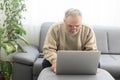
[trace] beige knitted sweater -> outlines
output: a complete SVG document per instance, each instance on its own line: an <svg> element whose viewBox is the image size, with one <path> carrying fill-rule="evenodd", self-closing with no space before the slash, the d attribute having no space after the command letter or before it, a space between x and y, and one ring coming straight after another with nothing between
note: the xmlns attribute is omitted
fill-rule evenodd
<svg viewBox="0 0 120 80"><path fill-rule="evenodd" d="M57 54L57 52L55 51L60 50L88 50L86 51L91 50L97 50L96 41L95 35L92 29L89 27L85 25L81 25L80 28L79 32L77 34L73 35L70 35L72 34L67 31L69 30L67 30L65 25L64 22L60 22L62 23L57 23L51 26L46 36L46 37L43 48L44 57L52 63L56 62Z"/></svg>

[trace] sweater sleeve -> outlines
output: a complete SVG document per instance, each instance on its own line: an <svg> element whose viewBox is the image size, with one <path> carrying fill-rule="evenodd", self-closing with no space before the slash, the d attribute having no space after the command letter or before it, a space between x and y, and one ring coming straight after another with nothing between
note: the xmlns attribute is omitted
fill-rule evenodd
<svg viewBox="0 0 120 80"><path fill-rule="evenodd" d="M85 50L89 51L90 50L96 51L97 50L96 39L95 34L93 30L93 29L90 28L87 32L86 40L85 43L84 48L85 46Z"/></svg>
<svg viewBox="0 0 120 80"><path fill-rule="evenodd" d="M54 26L52 26L49 30L46 36L46 37L43 48L44 57L52 64L52 63L56 62L57 54L56 55L57 46L58 42L57 44L57 29L56 31Z"/></svg>

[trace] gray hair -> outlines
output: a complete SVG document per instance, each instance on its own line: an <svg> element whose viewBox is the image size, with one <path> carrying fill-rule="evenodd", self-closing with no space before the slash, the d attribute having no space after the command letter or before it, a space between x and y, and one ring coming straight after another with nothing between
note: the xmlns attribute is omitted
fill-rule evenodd
<svg viewBox="0 0 120 80"><path fill-rule="evenodd" d="M77 9L72 8L68 9L65 13L65 17L63 18L67 18L69 16L76 16L77 15L82 16L80 11Z"/></svg>

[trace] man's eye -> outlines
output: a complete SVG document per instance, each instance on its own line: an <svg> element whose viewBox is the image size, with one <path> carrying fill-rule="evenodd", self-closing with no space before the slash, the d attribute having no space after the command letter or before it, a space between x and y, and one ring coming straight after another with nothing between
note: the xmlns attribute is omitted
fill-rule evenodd
<svg viewBox="0 0 120 80"><path fill-rule="evenodd" d="M79 25L74 25L76 26L72 25L67 25L70 27L79 27Z"/></svg>
<svg viewBox="0 0 120 80"><path fill-rule="evenodd" d="M76 25L76 27L79 27L79 25Z"/></svg>
<svg viewBox="0 0 120 80"><path fill-rule="evenodd" d="M74 27L71 25L69 25L69 27Z"/></svg>

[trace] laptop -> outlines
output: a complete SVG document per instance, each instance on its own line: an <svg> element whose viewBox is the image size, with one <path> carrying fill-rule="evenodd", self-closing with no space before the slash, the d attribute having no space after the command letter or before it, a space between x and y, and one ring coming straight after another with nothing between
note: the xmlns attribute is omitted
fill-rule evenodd
<svg viewBox="0 0 120 80"><path fill-rule="evenodd" d="M95 75L97 71L98 66L101 52L99 51L68 51L61 50L57 52L57 59L56 70L56 74L61 75Z"/></svg>

